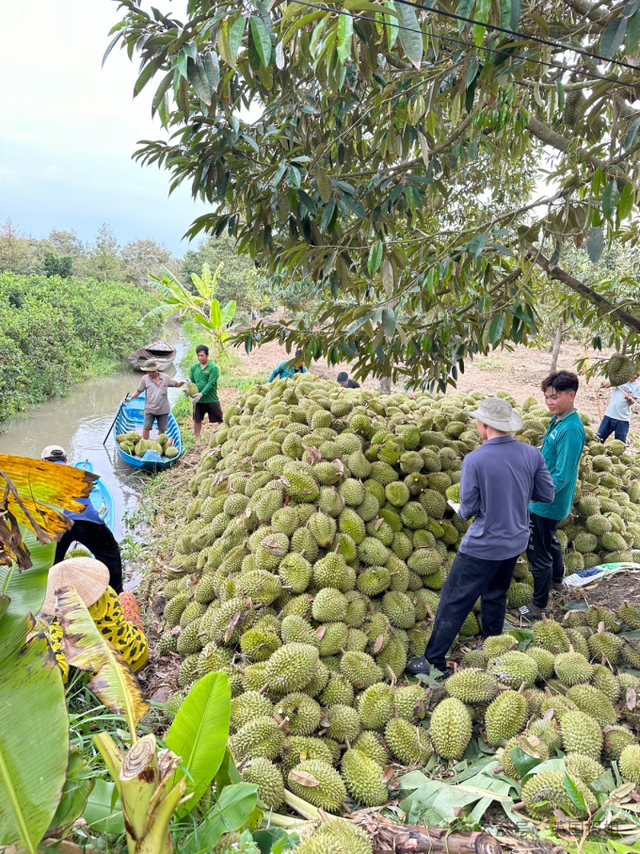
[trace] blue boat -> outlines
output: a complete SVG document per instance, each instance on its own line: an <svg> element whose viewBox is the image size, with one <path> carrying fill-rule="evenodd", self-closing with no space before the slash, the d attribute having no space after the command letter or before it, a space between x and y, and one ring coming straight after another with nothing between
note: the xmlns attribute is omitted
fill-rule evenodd
<svg viewBox="0 0 640 854"><path fill-rule="evenodd" d="M156 450L147 450L142 458L125 453L116 441L116 447L121 458L127 463L133 467L141 469L165 469L174 464L180 457L182 453L182 444L179 426L173 414L169 412L169 421L166 434L179 452L177 456L171 459L161 456ZM143 392L139 397L123 403L115 422L114 429L115 436L135 430L141 434L143 425L145 396Z"/></svg>
<svg viewBox="0 0 640 854"><path fill-rule="evenodd" d="M103 484L101 480L96 481L90 496L91 503L94 507L103 521L111 531L113 531L115 520L115 510L113 498L107 487ZM90 472L94 472L93 464L88 460L75 463L75 467Z"/></svg>

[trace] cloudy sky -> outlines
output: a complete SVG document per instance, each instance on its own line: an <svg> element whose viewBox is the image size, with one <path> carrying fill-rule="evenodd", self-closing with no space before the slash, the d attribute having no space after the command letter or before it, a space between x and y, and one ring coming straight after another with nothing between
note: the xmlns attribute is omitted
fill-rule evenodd
<svg viewBox="0 0 640 854"><path fill-rule="evenodd" d="M52 228L74 230L84 240L92 239L100 225L109 223L121 242L146 237L160 241L177 254L183 254L187 244L180 239L194 217L202 212L192 201L186 188L168 197L169 176L155 167L141 167L130 160L138 140L158 136L158 123L150 118L150 91L134 101L131 95L137 69L119 49L112 52L102 70L101 59L109 40L108 31L117 19L117 4L111 0L24 0L3 4L3 48L0 54L0 75L5 82L0 92L0 222L9 219L20 229L40 238Z"/></svg>

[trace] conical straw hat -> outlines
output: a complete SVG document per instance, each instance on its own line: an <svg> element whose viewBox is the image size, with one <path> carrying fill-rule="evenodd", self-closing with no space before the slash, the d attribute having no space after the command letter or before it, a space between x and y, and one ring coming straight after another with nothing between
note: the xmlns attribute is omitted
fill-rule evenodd
<svg viewBox="0 0 640 854"><path fill-rule="evenodd" d="M55 590L67 586L74 588L86 606L90 608L103 594L109 585L109 571L106 565L99 561L91 558L79 557L64 560L52 566L49 571L45 599L41 609L44 614L55 615Z"/></svg>

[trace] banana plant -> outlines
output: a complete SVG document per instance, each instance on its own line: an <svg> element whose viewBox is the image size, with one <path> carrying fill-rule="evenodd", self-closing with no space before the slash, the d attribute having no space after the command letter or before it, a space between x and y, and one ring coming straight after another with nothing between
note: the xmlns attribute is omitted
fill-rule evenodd
<svg viewBox="0 0 640 854"><path fill-rule="evenodd" d="M150 275L150 285L162 299L162 304L153 309L141 319L138 325L142 326L149 317L166 316L178 312L190 314L195 322L204 328L210 336L210 341L217 356L224 351L228 336L227 327L232 323L236 310L236 300L229 301L222 307L214 296L223 266L221 261L213 274L208 264L203 264L202 275L192 274L191 278L197 293L193 293L186 288L171 271L163 267L161 277Z"/></svg>

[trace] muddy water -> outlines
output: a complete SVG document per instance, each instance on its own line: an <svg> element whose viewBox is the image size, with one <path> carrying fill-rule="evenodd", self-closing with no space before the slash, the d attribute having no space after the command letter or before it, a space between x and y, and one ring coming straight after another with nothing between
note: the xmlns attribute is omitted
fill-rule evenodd
<svg viewBox="0 0 640 854"><path fill-rule="evenodd" d="M34 406L22 415L0 425L0 452L38 458L43 448L49 444L59 444L65 448L70 463L89 459L114 498L115 516L114 534L119 541L127 533L124 518L125 513L135 511L141 490L151 475L133 469L123 462L117 454L113 431L104 447L102 442L114 418L118 406L125 394L135 390L142 374L127 368L109 377L98 377L73 386L65 398L54 398ZM178 365L185 349L184 343L172 341L178 352L174 365L165 371L178 379L183 378ZM180 394L180 389L168 389L171 402Z"/></svg>

